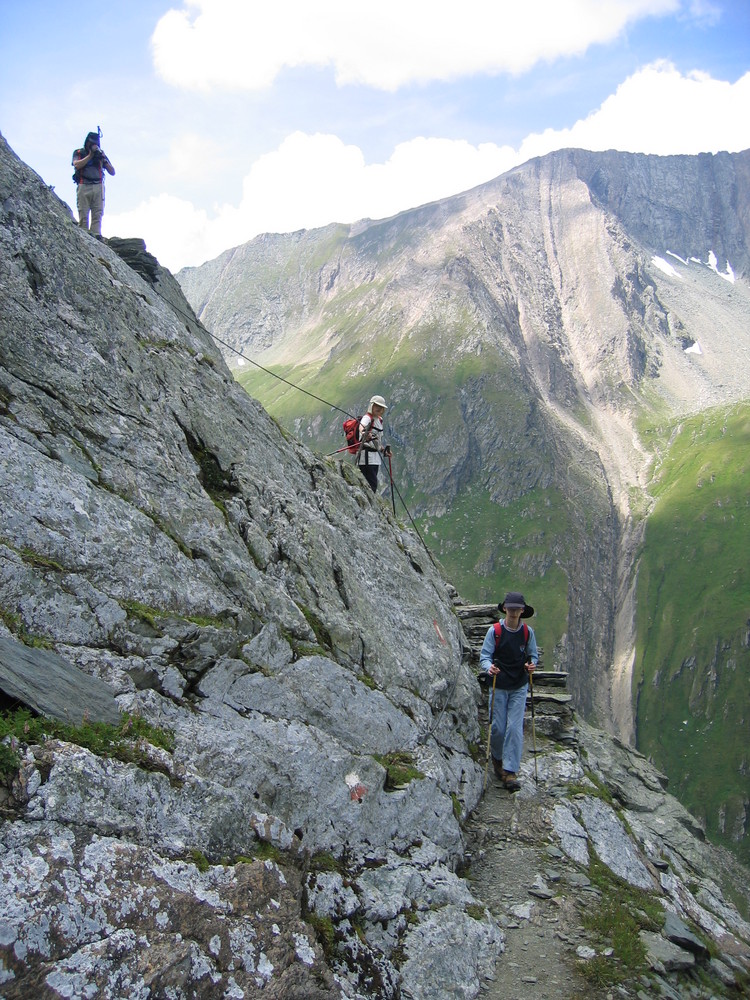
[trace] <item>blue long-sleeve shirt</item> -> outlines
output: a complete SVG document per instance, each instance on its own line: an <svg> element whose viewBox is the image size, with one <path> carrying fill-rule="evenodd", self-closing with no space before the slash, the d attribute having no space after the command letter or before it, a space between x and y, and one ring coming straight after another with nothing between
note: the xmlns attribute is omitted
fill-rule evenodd
<svg viewBox="0 0 750 1000"><path fill-rule="evenodd" d="M503 627L501 631L500 648L496 650L495 630L494 625L490 626L484 639L480 654L480 668L487 673L494 662L501 669L496 679L497 686L506 689L513 689L522 686L527 680L524 664L529 661L538 664L538 651L535 634L532 628L528 626L528 640L524 641L524 622L520 623L517 631L511 631L503 621Z"/></svg>

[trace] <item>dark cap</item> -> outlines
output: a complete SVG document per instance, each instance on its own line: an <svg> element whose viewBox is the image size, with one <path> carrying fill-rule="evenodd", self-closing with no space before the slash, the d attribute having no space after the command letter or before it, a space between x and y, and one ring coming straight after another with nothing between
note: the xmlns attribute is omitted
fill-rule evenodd
<svg viewBox="0 0 750 1000"><path fill-rule="evenodd" d="M507 592L502 602L498 603L498 609L504 613L510 608L518 608L523 609L520 618L529 618L533 616L534 612L534 608L526 603L523 595L518 592Z"/></svg>

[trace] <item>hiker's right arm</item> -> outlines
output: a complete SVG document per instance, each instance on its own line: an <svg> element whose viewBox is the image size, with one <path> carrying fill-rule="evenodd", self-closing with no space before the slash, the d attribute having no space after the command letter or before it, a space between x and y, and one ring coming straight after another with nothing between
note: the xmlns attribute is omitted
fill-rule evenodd
<svg viewBox="0 0 750 1000"><path fill-rule="evenodd" d="M490 674L498 673L498 669L493 663L493 657L495 650L495 642L494 625L489 628L484 640L480 653L480 668L484 671Z"/></svg>

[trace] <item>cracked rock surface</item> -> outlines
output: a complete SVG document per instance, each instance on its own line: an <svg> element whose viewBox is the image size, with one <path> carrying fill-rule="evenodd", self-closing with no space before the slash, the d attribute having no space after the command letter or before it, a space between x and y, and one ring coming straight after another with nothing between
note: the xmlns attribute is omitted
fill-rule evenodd
<svg viewBox="0 0 750 1000"><path fill-rule="evenodd" d="M97 242L76 227L69 211L0 138L0 627L7 677L27 662L26 686L3 692L6 706L29 703L62 720L103 719L103 698L80 713L66 710L66 679L75 676L87 693L104 683L117 707L175 735L173 751L145 750L141 765L102 757L65 740L14 740L19 769L1 789L4 891L0 907L0 981L4 995L159 995L308 995L310 974L335 994L421 988L433 973L423 969L416 940L448 941L463 924L469 891L454 873L464 850L460 821L480 799L482 775L469 750L478 733L473 676L464 663L464 635L453 610L453 593L413 534L403 529L352 468L320 458L287 437L234 380L170 274L154 264L134 269L140 249ZM337 858L357 899L357 924L338 918L334 943L329 922L298 930L308 914L306 879L311 858ZM373 944L358 937L370 898L355 877L371 867L407 872L415 891L389 904L391 928L372 923ZM263 853L295 889L280 920L235 886L263 863ZM491 920L473 921L452 947L461 954L468 989L488 962L497 930ZM201 927L173 915L163 928L148 915L172 905L162 872L183 871L181 914L202 913ZM414 780L389 782L389 754L406 755ZM84 866L106 840L114 879ZM202 866L231 893L206 906ZM156 887L136 917L126 900L146 884ZM261 944L245 950L240 930L248 920ZM182 935L179 957L163 944L166 934ZM444 905L430 910L431 885L441 885ZM44 706L30 691L46 686Z"/></svg>

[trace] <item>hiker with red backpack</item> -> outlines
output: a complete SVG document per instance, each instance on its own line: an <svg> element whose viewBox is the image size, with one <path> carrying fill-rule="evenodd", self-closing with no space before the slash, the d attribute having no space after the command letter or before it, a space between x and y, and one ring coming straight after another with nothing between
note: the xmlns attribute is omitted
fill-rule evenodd
<svg viewBox="0 0 750 1000"><path fill-rule="evenodd" d="M530 618L534 613L534 608L526 603L522 593L508 592L498 607L505 615L505 619L496 623L488 629L480 654L480 669L492 676L491 705L491 728L490 743L494 772L508 791L515 792L521 788L518 776L523 746L523 725L529 680L538 663L538 651L534 631L522 619Z"/></svg>
<svg viewBox="0 0 750 1000"><path fill-rule="evenodd" d="M101 241L101 224L104 208L104 170L111 175L115 175L115 169L104 152L100 149L101 133L98 128L97 132L88 132L83 148L76 149L73 153L72 162L75 171L73 178L77 186L77 205L79 216L79 226ZM89 227L89 214L91 221Z"/></svg>
<svg viewBox="0 0 750 1000"><path fill-rule="evenodd" d="M357 454L357 465L373 491L377 492L377 482L381 461L381 455L390 456L390 446L382 446L383 418L387 408L384 398L380 395L373 395L368 405L368 411L360 418L358 430L359 447Z"/></svg>

